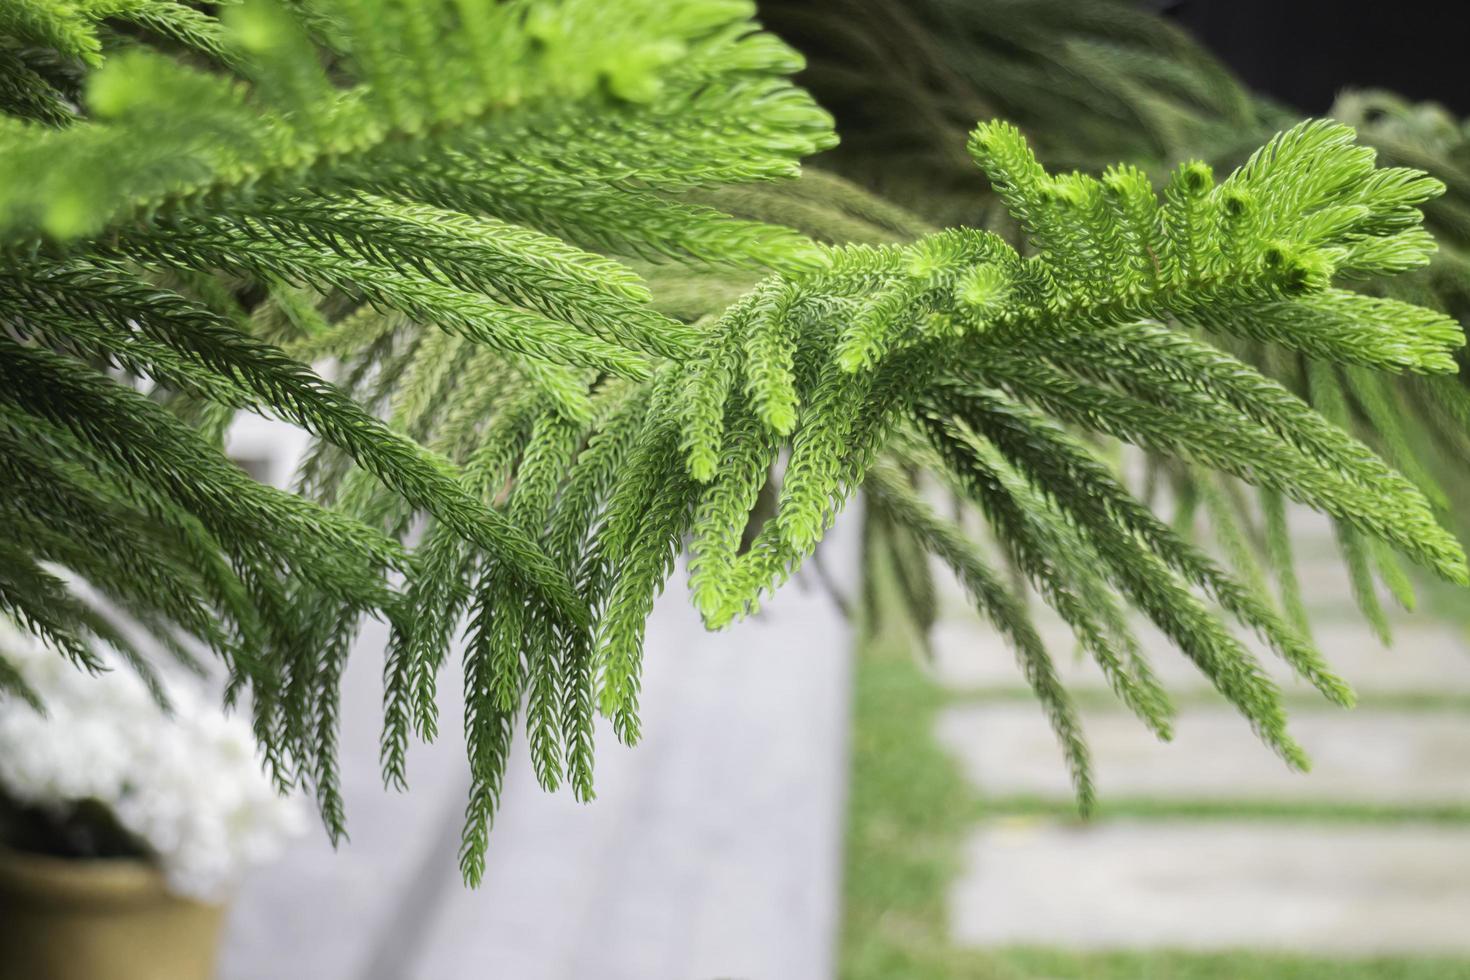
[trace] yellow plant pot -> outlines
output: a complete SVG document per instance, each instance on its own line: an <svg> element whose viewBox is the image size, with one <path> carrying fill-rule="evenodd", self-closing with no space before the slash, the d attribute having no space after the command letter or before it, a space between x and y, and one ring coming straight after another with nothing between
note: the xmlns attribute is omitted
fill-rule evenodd
<svg viewBox="0 0 1470 980"><path fill-rule="evenodd" d="M159 871L141 860L72 860L13 852L0 846L0 980L209 980L213 975L224 909L170 894Z"/></svg>

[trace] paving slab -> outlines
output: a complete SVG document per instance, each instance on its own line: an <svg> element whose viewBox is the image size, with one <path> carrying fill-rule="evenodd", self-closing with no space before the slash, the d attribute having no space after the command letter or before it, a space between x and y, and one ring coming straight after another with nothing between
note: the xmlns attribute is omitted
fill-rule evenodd
<svg viewBox="0 0 1470 980"><path fill-rule="evenodd" d="M1387 651L1372 635L1353 598L1351 583L1328 518L1298 504L1288 510L1299 584L1310 614L1316 640L1350 680L1376 691L1439 690L1470 693L1470 630L1400 609L1392 595L1379 583L1377 590L1380 603L1393 622L1395 641ZM935 633L938 674L944 682L959 686L1004 684L1015 677L1009 657L974 658L977 633L991 632L975 615L973 604L948 569L936 560L931 562L942 614ZM1138 635L1159 652L1160 674L1168 678L1198 684L1198 674L1142 616L1131 616ZM1038 596L1031 595L1033 615L1041 633L1058 659L1076 647L1069 629ZM1075 679L1104 686L1094 671L1077 671ZM970 531L990 548L987 531L970 521ZM1249 635L1243 637L1256 652L1265 653L1261 644ZM1163 515L1171 512L1166 500L1155 509ZM1273 672L1280 678L1289 678L1289 671L1279 668ZM1464 600L1470 609L1469 591Z"/></svg>
<svg viewBox="0 0 1470 980"><path fill-rule="evenodd" d="M318 831L247 881L231 913L220 980L268 980L299 976L322 980L467 980L491 977L544 980L831 976L840 907L841 842L844 819L851 634L827 594L793 583L757 619L720 634L707 634L690 606L681 571L655 608L648 635L642 703L644 741L633 750L620 746L605 728L599 734L597 802L580 805L566 793L546 794L535 784L522 739L518 741L493 834L483 886L466 891L458 876L456 853L467 785L457 677L447 675L440 685L443 735L433 747L417 746L409 762L410 794L385 793L378 778L377 741L380 711L382 630L366 634L351 659L344 686L343 777L352 842L334 853Z"/></svg>
<svg viewBox="0 0 1470 980"><path fill-rule="evenodd" d="M715 977L831 977L839 916L850 634L826 596L787 589L758 618L716 635L705 632L678 584L658 602L649 632L643 695L644 742L631 750L617 745L606 729L599 735L598 800L584 807L564 793L544 795L534 783L522 749L509 774L505 806L492 835L484 885L475 893L460 888L451 863L442 869L441 905L410 978L450 980L505 976L525 980L652 980Z"/></svg>
<svg viewBox="0 0 1470 980"><path fill-rule="evenodd" d="M344 675L341 744L341 775L350 841L334 852L313 811L310 833L292 844L281 859L250 874L232 903L219 970L220 980L272 980L297 976L323 980L357 980L373 958L373 944L364 938L392 933L399 924L404 896L411 893L421 866L433 857L448 816L457 819L462 810L466 784L463 742L456 722L463 712L457 679L447 676L440 684L442 718L448 719L439 743L412 746L407 767L413 793L405 795L384 791L376 754L381 723L382 659L388 628L370 621L357 642Z"/></svg>
<svg viewBox="0 0 1470 980"><path fill-rule="evenodd" d="M1450 955L1470 953L1470 828L1423 825L1276 824L1232 821L1175 823L1111 821L1085 827L1014 820L981 824L967 843L966 868L950 892L951 931L956 943L977 947L1036 945L1088 950L1156 947L1195 950L1255 949L1353 956L1376 954Z"/></svg>
<svg viewBox="0 0 1470 980"><path fill-rule="evenodd" d="M1293 711L1289 729L1311 757L1314 769L1305 775L1291 770L1257 739L1242 717L1227 708L1196 708L1180 714L1173 743L1160 743L1132 716L1122 712L1082 711L1082 727L1092 753L1099 796L1203 800L1296 801L1428 805L1470 804L1470 717L1456 712L1420 713L1360 710ZM985 794L1070 799L1073 793L1056 742L1037 704L1008 702L953 706L940 713L936 737L954 754L973 783Z"/></svg>
<svg viewBox="0 0 1470 980"><path fill-rule="evenodd" d="M1470 694L1470 638L1464 629L1425 616L1399 624L1393 646L1384 648L1355 615L1322 616L1315 624L1314 637L1328 664L1361 695L1415 693ZM932 635L933 669L940 682L954 689L1017 686L1025 682L1011 650L989 624L974 617L949 617L936 624ZM1076 640L1066 623L1037 609L1037 626L1065 684L1071 689L1107 691L1106 679L1089 656L1078 656ZM1152 625L1135 619L1136 634L1157 676L1172 693L1200 693L1211 689L1208 679ZM1288 666L1253 636L1241 636L1269 674L1287 690L1309 692L1314 688L1296 677Z"/></svg>

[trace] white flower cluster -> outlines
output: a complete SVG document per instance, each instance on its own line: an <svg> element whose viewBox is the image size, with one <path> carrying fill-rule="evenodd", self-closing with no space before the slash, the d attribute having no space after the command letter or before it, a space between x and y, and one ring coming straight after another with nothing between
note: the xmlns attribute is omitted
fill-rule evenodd
<svg viewBox="0 0 1470 980"><path fill-rule="evenodd" d="M166 679L173 716L161 711L137 675L114 659L107 664L115 669L98 676L89 675L0 619L0 648L45 705L44 717L18 698L0 696L0 790L21 804L59 810L86 798L109 806L121 825L149 845L174 892L204 900L221 900L246 867L276 857L287 838L301 831L306 820L298 800L279 797L262 771L251 733L242 719L226 715L198 689L176 679Z"/></svg>

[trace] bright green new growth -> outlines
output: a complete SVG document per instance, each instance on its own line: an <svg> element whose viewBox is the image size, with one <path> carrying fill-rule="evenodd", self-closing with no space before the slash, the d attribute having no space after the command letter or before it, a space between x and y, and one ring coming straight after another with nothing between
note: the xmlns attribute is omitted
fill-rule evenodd
<svg viewBox="0 0 1470 980"><path fill-rule="evenodd" d="M1021 233L995 193L986 194L958 145L976 117L1004 116L1019 125L1047 158L1094 171L1119 158L1135 162L1125 179L1163 183L1180 160L1201 158L1226 171L1273 132L1292 123L1288 110L1252 92L1170 18L1137 4L1108 0L826 0L815 11L808 3L763 0L761 12L773 29L800 48L811 62L803 77L821 103L835 113L844 142L822 162L941 225L970 220L1017 242ZM1403 470L1435 505L1437 514L1463 541L1470 532L1470 444L1453 403L1465 401L1463 378L1376 377L1351 369L1314 367L1310 357L1274 344L1275 314L1265 309L1250 333L1207 338L1294 392ZM1425 171L1445 184L1448 192L1424 204L1423 242L1431 232L1439 247L1429 263L1402 275L1343 277L1336 287L1443 311L1463 323L1470 310L1470 172L1465 168L1466 127L1434 103L1411 103L1387 93L1347 91L1340 95L1328 114L1357 128L1360 141L1378 150L1380 161ZM1167 482L1176 502L1174 521L1188 535L1204 524L1242 578L1255 581L1267 569L1285 594L1294 580L1287 529L1232 480L1160 454L1147 454L1146 494ZM1364 611L1384 628L1374 576L1402 602L1411 595L1393 563L1372 558L1350 531L1342 536L1344 562L1365 572L1358 576ZM1385 245L1416 265L1421 246L1409 240ZM1329 360L1351 353L1351 345L1321 351ZM1425 355L1422 348L1404 351L1406 365ZM923 72L913 71L915 50L925 52ZM1444 357L1436 341L1427 356Z"/></svg>
<svg viewBox="0 0 1470 980"><path fill-rule="evenodd" d="M980 125L968 148L1034 247L1025 257L991 233L960 227L901 244L822 246L786 228L727 217L701 201L739 198L726 184L794 176L799 158L833 144L827 117L785 78L800 62L734 2L245 2L219 21L177 4L27 2L0 22L11 38L0 133L0 313L0 470L4 483L0 609L82 664L93 640L126 641L54 571L64 567L180 651L195 637L223 658L279 781L313 787L334 834L343 828L335 765L337 679L364 614L386 619L384 778L402 787L409 739L437 734L436 685L461 637L471 792L461 859L467 880L478 880L514 731L523 723L539 782L591 798L594 715L635 742L644 624L687 539L693 598L711 628L750 613L806 559L859 487L906 560L903 585L919 606L933 605L926 555L937 555L1009 640L1062 741L1084 805L1093 793L1082 733L1022 599L959 523L940 516L925 494L944 487L982 515L1011 563L1072 628L1121 698L1163 737L1172 711L1127 624L1130 606L1156 623L1291 764L1304 765L1271 682L1219 613L1249 629L1334 702L1351 702L1301 627L1159 520L1071 428L1096 431L1258 484L1277 511L1288 496L1331 514L1373 562L1394 552L1463 584L1465 557L1416 486L1273 380L1167 322L1273 343L1345 366L1442 373L1463 336L1452 320L1412 304L1340 291L1335 277L1392 274L1425 262L1432 248L1416 210L1441 188L1417 170L1379 168L1346 126L1310 121L1281 134L1217 186L1204 164L1182 165L1159 197L1139 170L1050 176L1012 126ZM217 447L226 422L240 408L288 418L318 437L298 476L302 497L261 487L230 466ZM768 274L716 317L672 319L628 262L675 258L703 285L736 268ZM844 233L916 224L834 181ZM26 66L37 43L99 68L52 80ZM127 39L109 25L147 10L156 45ZM158 383L147 393L108 376L102 364ZM332 382L303 362L335 359Z"/></svg>
<svg viewBox="0 0 1470 980"><path fill-rule="evenodd" d="M696 601L712 627L747 612L806 557L890 437L910 446L897 456L978 505L1018 566L1092 651L1124 698L1161 732L1167 732L1167 707L1137 653L1108 586L1156 621L1291 762L1305 762L1286 732L1274 689L1246 652L1189 590L1200 587L1335 701L1352 700L1303 635L1246 585L1236 583L1134 501L1090 451L1043 415L1219 469L1316 507L1450 579L1465 582L1464 555L1416 488L1286 390L1231 357L1157 321L1206 319L1219 330L1252 331L1263 310L1287 324L1280 343L1342 360L1402 368L1408 345L1421 351L1414 368L1452 370L1447 351L1463 341L1455 322L1419 308L1340 293L1328 287L1334 275L1397 270L1405 240L1420 250L1412 208L1439 191L1436 182L1407 171L1378 171L1346 127L1317 121L1280 135L1217 188L1202 166L1181 166L1159 202L1147 182L1122 169L1095 178L1045 174L1013 127L992 123L975 131L970 149L1031 239L1037 254L1025 260L994 236L975 231L946 231L905 248L833 250L828 270L792 282L790 380L803 406L774 513L745 552L737 553L744 519L778 452L780 431L760 417L758 396L728 399L724 433L711 429L708 399L689 403L689 472L712 481L696 518L691 579ZM982 607L1034 662L1033 646L1016 606L992 600L996 579L979 574L979 554L957 557L958 535L890 476L877 489L881 509L958 569ZM1084 797L1089 783L1070 712L1048 669L1027 670L1070 752ZM756 331L770 309L732 310L714 329ZM704 389L706 372L731 370L710 353L694 363L691 391ZM749 377L767 377L770 365L747 365ZM1318 314L1326 308L1354 311L1329 321ZM711 353L733 346L715 339Z"/></svg>

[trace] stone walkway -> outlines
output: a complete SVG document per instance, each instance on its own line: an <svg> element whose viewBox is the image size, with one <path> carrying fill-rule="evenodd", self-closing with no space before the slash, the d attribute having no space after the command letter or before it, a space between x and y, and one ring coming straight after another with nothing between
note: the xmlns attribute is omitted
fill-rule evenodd
<svg viewBox="0 0 1470 980"><path fill-rule="evenodd" d="M937 737L958 759L994 815L975 827L966 850L966 865L950 896L951 936L959 945L982 949L1021 945L1082 949L1247 949L1325 954L1470 955L1470 642L1463 633L1424 617L1399 619L1394 648L1379 648L1352 609L1346 582L1321 523L1304 514L1296 521L1309 532L1300 571L1310 603L1319 611L1317 637L1326 657L1360 694L1361 706L1352 712L1313 702L1277 663L1271 668L1291 696L1291 729L1315 762L1312 774L1294 774L1257 741L1243 721L1157 633L1145 636L1147 653L1181 706L1174 743L1162 746L1110 698L1097 668L1074 660L1064 623L1043 619L1043 629L1071 690L1083 692L1082 722L1092 748L1104 816L1083 826L1061 814L1071 794L1054 739L1034 702L1018 695L1015 661L1000 639L955 604L936 641L936 674L955 696L938 722ZM1110 799L1120 816L1106 817Z"/></svg>
<svg viewBox="0 0 1470 980"><path fill-rule="evenodd" d="M483 888L469 893L459 884L454 862L465 789L463 746L451 721L442 742L413 753L408 796L383 793L377 775L381 634L366 634L346 678L343 747L352 844L335 854L316 836L249 881L232 911L221 980L457 980L461 978L819 978L833 975L848 710L849 632L824 595L788 587L760 621L714 636L704 633L686 602L681 574L658 604L649 638L644 697L646 741L631 751L602 734L598 802L586 807L536 788L523 753L513 763ZM1363 699L1352 713L1316 701L1269 656L1264 658L1290 697L1294 733L1316 761L1311 776L1292 775L1162 638L1142 631L1156 670L1182 705L1174 744L1159 747L1112 699L1095 668L1065 655L1073 647L1063 623L1039 622L1070 688L1080 694L1104 807L1118 813L1083 826L1061 816L1071 796L1059 753L1004 644L952 595L936 637L935 674L954 696L936 731L984 797L990 817L974 828L949 904L952 940L977 950L1020 945L1081 949L1256 949L1347 954L1470 954L1470 642L1427 616L1402 621L1394 650L1378 648L1354 612L1324 524L1309 514L1293 516L1308 537L1300 570L1323 651ZM268 438L240 446L268 479L280 469L277 445ZM827 562L852 572L856 550L839 538ZM459 716L453 683L444 683L444 717Z"/></svg>
<svg viewBox="0 0 1470 980"><path fill-rule="evenodd" d="M1084 830L1030 821L995 821L978 830L969 847L970 871L952 893L955 940L974 946L1018 944L1094 949L1127 948L1308 950L1334 955L1463 953L1470 945L1465 935L1470 895L1470 840L1464 829L1420 824L1327 826L1289 822L1157 822L1119 818Z"/></svg>

